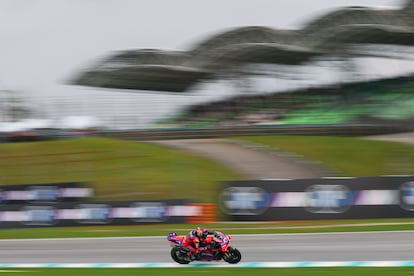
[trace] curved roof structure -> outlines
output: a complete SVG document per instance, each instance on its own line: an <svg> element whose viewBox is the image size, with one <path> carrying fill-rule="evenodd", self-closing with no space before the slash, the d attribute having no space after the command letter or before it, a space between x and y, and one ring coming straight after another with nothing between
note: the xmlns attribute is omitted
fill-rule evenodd
<svg viewBox="0 0 414 276"><path fill-rule="evenodd" d="M298 65L307 62L316 56L334 54L353 54L349 51L350 45L361 44L382 44L414 46L414 0L409 0L401 9L393 10L376 10L364 7L347 7L331 12L312 21L299 30L280 30L267 27L255 26L238 28L218 34L196 45L188 51L177 52L149 49L122 51L111 56L84 72L72 82L78 85L126 89L182 92L187 90L194 84L206 78L214 78L217 74L238 68L242 65L250 63L266 63Z"/></svg>
<svg viewBox="0 0 414 276"><path fill-rule="evenodd" d="M202 78L207 76L208 72L202 68L198 68L193 66L186 66L185 63L189 59L189 55L183 52L164 51L149 49L133 50L121 52L109 57L96 65L93 69L82 73L76 80L76 84L81 85L109 88L172 91L185 91L193 84Z"/></svg>
<svg viewBox="0 0 414 276"><path fill-rule="evenodd" d="M198 54L207 52L230 45L249 43L277 43L288 44L292 41L294 36L296 35L296 31L284 30L279 30L267 27L257 26L250 26L246 27L242 27L234 29L221 33L210 38L193 47L193 49L189 51L193 56L197 56Z"/></svg>

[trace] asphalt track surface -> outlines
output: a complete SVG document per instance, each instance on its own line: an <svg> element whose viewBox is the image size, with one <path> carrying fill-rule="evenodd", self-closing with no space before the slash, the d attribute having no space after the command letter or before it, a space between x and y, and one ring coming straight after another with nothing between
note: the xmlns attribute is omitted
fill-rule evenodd
<svg viewBox="0 0 414 276"><path fill-rule="evenodd" d="M240 250L242 254L242 262L313 262L336 261L405 261L414 259L414 231L399 231L397 232L373 232L339 233L299 234L253 235L234 235L232 245ZM23 263L164 263L173 262L170 256L170 247L165 237L127 237L123 238L99 238L16 240L0 240L0 263L18 264Z"/></svg>

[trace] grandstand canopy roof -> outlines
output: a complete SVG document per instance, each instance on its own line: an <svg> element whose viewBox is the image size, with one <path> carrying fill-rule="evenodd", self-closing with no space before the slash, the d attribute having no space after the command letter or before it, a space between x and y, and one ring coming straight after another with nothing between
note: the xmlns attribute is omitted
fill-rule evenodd
<svg viewBox="0 0 414 276"><path fill-rule="evenodd" d="M266 63L298 65L307 62L316 56L342 53L348 55L352 53L348 49L350 45L369 43L370 44L384 44L414 46L414 0L410 0L401 9L393 10L376 10L364 7L350 7L337 10L320 17L310 22L300 30L280 30L259 26L241 27L218 34L196 45L188 51L178 52L148 49L121 51L109 57L83 72L73 80L73 84L89 86L139 90L149 90L179 92L183 92L187 90L194 84L206 78L213 78L217 75L228 70L236 70L241 65L251 63Z"/></svg>

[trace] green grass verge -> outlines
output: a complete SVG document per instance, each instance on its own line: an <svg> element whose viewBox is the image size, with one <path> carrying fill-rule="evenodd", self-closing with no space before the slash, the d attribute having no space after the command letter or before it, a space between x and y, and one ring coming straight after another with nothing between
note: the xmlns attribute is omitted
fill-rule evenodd
<svg viewBox="0 0 414 276"><path fill-rule="evenodd" d="M265 146L272 150L293 153L307 160L316 161L322 166L328 168L335 176L374 176L381 175L414 174L414 146L391 142L379 141L374 141L360 138L340 137L302 136L249 136L247 137L233 137L232 139Z"/></svg>
<svg viewBox="0 0 414 276"><path fill-rule="evenodd" d="M34 275L58 275L62 276L69 275L74 275L81 276L85 275L90 276L115 275L119 276L128 275L150 275L154 276L173 275L190 275L194 274L213 275L217 276L224 275L237 275L241 276L253 274L257 276L269 276L273 275L286 276L297 276L301 275L314 276L347 276L351 274L354 276L368 276L372 275L379 276L389 276L408 275L414 272L414 268L410 267L401 267L369 268L365 267L357 268L347 268L343 267L327 268L239 268L199 268L190 267L186 268L117 268L113 269L109 268L86 268L82 269L68 268L44 268L6 269L2 271L11 271L4 274L23 275L27 276Z"/></svg>
<svg viewBox="0 0 414 276"><path fill-rule="evenodd" d="M179 198L189 198L201 202L215 202L215 193L218 183L222 181L244 179L241 174L214 162L198 156L148 143L102 138L77 138L43 142L0 144L0 185L15 184L32 184L81 181L87 182L93 187L96 196L93 200L133 200ZM306 159L318 162L321 166L329 168L333 175L344 176L370 176L390 174L412 174L414 170L414 147L401 144L344 137L296 136L251 136L230 138L246 142L264 145L271 149L298 154Z"/></svg>
<svg viewBox="0 0 414 276"><path fill-rule="evenodd" d="M0 185L15 184L28 184L84 181L90 184L94 190L96 196L94 200L108 201L112 200L189 198L195 201L211 202L215 199L214 192L218 181L240 179L241 177L238 173L202 157L148 143L102 138L79 138L43 142L0 144Z"/></svg>
<svg viewBox="0 0 414 276"><path fill-rule="evenodd" d="M414 218L407 218L405 219L378 219L356 220L333 220L311 221L288 221L274 222L236 223L224 222L206 224L202 225L209 229L222 231L231 234L268 234L301 233L338 232L373 231L391 231L414 230ZM0 230L0 239L49 238L67 238L90 237L117 237L140 236L165 236L170 232L176 232L180 234L184 234L199 225L189 224L151 224L149 225L102 226L50 227L41 228L3 229Z"/></svg>

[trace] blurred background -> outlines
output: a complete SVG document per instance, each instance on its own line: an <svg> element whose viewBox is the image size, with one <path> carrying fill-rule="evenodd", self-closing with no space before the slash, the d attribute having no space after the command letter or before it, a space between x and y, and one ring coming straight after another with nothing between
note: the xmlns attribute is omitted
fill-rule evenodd
<svg viewBox="0 0 414 276"><path fill-rule="evenodd" d="M297 0L281 1L261 0L250 2L232 0L195 3L189 0L165 1L108 0L104 1L58 0L25 1L21 0L0 0L0 142L0 182L13 192L17 185L29 185L26 191L33 191L33 185L59 186L63 182L87 183L89 201L186 200L178 204L196 203L198 207L174 214L196 218L199 213L214 210L207 220L217 219L220 184L227 181L258 179L340 177L374 177L384 175L411 175L414 167L412 150L414 117L414 1L380 0ZM32 193L22 194L2 200L21 203L29 200ZM158 201L155 205L138 205L162 217ZM388 140L400 139L404 144L384 143ZM107 209L106 205L92 205L92 209ZM68 220L80 215L74 214L61 219ZM401 136L372 136L397 133ZM110 216L106 210L96 216ZM122 213L125 218L137 215ZM371 139L353 139L349 137L363 137ZM88 217L92 225L98 221Z"/></svg>
<svg viewBox="0 0 414 276"><path fill-rule="evenodd" d="M394 118L408 119L412 98L404 92L410 85L410 77L413 71L412 26L412 4L408 1L329 1L319 0L309 4L299 0L274 3L262 0L257 3L213 2L195 5L183 0L172 3L133 1L107 1L99 4L93 1L35 1L31 3L2 0L1 5L2 65L0 69L1 111L2 130L12 127L3 123L29 120L28 127L86 128L96 126L107 129L137 129L157 127L257 124L326 123L356 122L362 120L355 117L372 116L376 119ZM344 84L397 77L407 76L399 83L402 87L395 91L393 107L383 108L390 89L386 87L377 92L377 81L370 87L366 84L348 87ZM288 91L298 91L296 96L277 95ZM271 103L277 105L269 108L264 103ZM317 93L311 97L312 104L306 96ZM220 100L227 106L224 112Z"/></svg>

